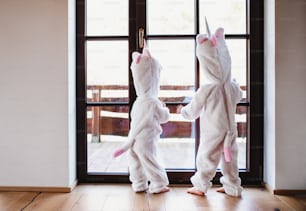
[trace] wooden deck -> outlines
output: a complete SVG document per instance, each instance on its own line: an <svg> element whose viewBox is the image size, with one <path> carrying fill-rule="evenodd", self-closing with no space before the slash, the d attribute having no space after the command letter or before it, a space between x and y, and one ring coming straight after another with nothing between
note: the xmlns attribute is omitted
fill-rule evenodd
<svg viewBox="0 0 306 211"><path fill-rule="evenodd" d="M129 131L129 107L119 104L115 106L101 105L87 107L87 134L93 134L95 140L100 141L100 135L110 135L127 136ZM100 103L111 102L128 102L127 94L128 86L97 86L88 86L88 102ZM176 114L177 105L168 106L171 114L171 117L168 123L162 125L163 131L167 131L167 137L190 137L190 133L192 125L192 122L183 119L180 114ZM163 102L178 102L182 103L185 102L187 98L191 98L193 93L191 86L161 86L161 93L165 93L160 96L160 98ZM236 114L238 137L247 137L247 119L246 115L248 110L246 106L237 106ZM119 92L123 92L126 94L115 95ZM246 89L246 87L242 87L242 91ZM109 91L105 93L102 91Z"/></svg>

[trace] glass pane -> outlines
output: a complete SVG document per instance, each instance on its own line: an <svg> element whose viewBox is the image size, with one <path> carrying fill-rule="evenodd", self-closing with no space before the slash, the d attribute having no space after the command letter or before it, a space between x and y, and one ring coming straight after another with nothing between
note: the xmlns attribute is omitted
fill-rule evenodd
<svg viewBox="0 0 306 211"><path fill-rule="evenodd" d="M160 63L162 67L161 75L160 88L161 90L159 96L163 101L168 102L189 102L190 98L194 95L195 81L195 59L194 48L195 48L193 40L149 40L148 44L150 50L152 54Z"/></svg>
<svg viewBox="0 0 306 211"><path fill-rule="evenodd" d="M195 125L194 121L189 121L184 119L180 114L176 114L176 106L168 106L171 114L170 120L166 123L162 125L163 131L158 145L159 149L159 155L166 169L195 169Z"/></svg>
<svg viewBox="0 0 306 211"><path fill-rule="evenodd" d="M219 1L211 0L200 0L200 8L199 12L200 22L200 33L206 33L205 18L206 17L209 23L211 32L213 32L219 27L223 27L226 34L246 34L246 0L217 0Z"/></svg>
<svg viewBox="0 0 306 211"><path fill-rule="evenodd" d="M90 106L87 111L87 127L88 161L88 172L128 172L128 161L127 152L115 159L112 157L112 153L127 141L127 136L129 131L128 106L106 106L102 107L98 106ZM178 168L179 169L195 169L195 152L194 123L183 119L180 114L175 114L176 106L170 106L171 117L168 123L162 125L163 132L157 146L158 155L165 168L170 169Z"/></svg>
<svg viewBox="0 0 306 211"><path fill-rule="evenodd" d="M87 97L89 101L100 102L128 102L128 73L129 69L128 64L128 41L88 41L87 43L86 54L87 64L86 68L87 72ZM97 98L93 99L93 92L98 94Z"/></svg>
<svg viewBox="0 0 306 211"><path fill-rule="evenodd" d="M87 135L88 157L88 172L128 172L127 154L125 153L114 160L112 155L114 151L120 147L125 140L126 142L129 129L129 121L128 114L129 110L128 106L105 106L103 107L97 106L93 107L88 107L87 112Z"/></svg>
<svg viewBox="0 0 306 211"><path fill-rule="evenodd" d="M236 113L235 117L237 125L237 129L238 133L237 137L238 151L239 149L238 156L238 168L241 169L247 169L247 160L248 152L247 148L248 138L248 132L247 127L248 123L247 119L249 117L247 116L248 112L248 107L244 106L237 106Z"/></svg>
<svg viewBox="0 0 306 211"><path fill-rule="evenodd" d="M232 78L235 78L236 80L239 84L243 92L243 98L246 99L247 97L246 86L247 88L247 74L248 70L247 65L246 40L227 39L226 41L228 46L231 57L231 68Z"/></svg>
<svg viewBox="0 0 306 211"><path fill-rule="evenodd" d="M195 31L194 26L195 26L194 19L195 14L194 5L194 1L178 0L147 0L147 15L148 29L147 33L151 35L154 34L194 34Z"/></svg>
<svg viewBox="0 0 306 211"><path fill-rule="evenodd" d="M128 1L124 0L86 0L86 34L90 36L107 35L119 35L124 36L122 35L128 36Z"/></svg>

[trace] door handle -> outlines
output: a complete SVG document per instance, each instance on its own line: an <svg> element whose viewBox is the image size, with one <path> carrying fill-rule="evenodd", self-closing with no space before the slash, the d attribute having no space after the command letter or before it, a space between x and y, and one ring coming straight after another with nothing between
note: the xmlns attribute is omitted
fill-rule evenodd
<svg viewBox="0 0 306 211"><path fill-rule="evenodd" d="M139 28L138 33L138 40L139 48L141 48L141 50L144 46L144 28Z"/></svg>

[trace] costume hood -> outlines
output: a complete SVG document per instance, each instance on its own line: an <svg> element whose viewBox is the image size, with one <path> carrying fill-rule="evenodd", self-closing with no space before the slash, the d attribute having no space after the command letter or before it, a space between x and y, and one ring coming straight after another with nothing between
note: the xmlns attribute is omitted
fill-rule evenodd
<svg viewBox="0 0 306 211"><path fill-rule="evenodd" d="M159 86L161 66L157 60L151 56L151 55L148 49L145 44L145 46L142 54L138 52L133 52L132 57L133 60L131 65L131 69L133 77L135 89L138 97L157 97L159 92Z"/></svg>
<svg viewBox="0 0 306 211"><path fill-rule="evenodd" d="M196 39L197 43L196 53L200 64L201 70L203 74L204 84L223 84L231 81L231 60L229 52L227 46L225 42L224 29L219 27L214 34L211 34L208 25L206 21L207 34L199 34Z"/></svg>

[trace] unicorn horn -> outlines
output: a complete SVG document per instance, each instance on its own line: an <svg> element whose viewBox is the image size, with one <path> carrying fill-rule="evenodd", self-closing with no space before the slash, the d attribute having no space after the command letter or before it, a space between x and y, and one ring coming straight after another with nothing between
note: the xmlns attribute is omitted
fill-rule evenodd
<svg viewBox="0 0 306 211"><path fill-rule="evenodd" d="M206 29L209 37L211 37L211 34L209 26L207 20L206 16L205 19Z"/></svg>

